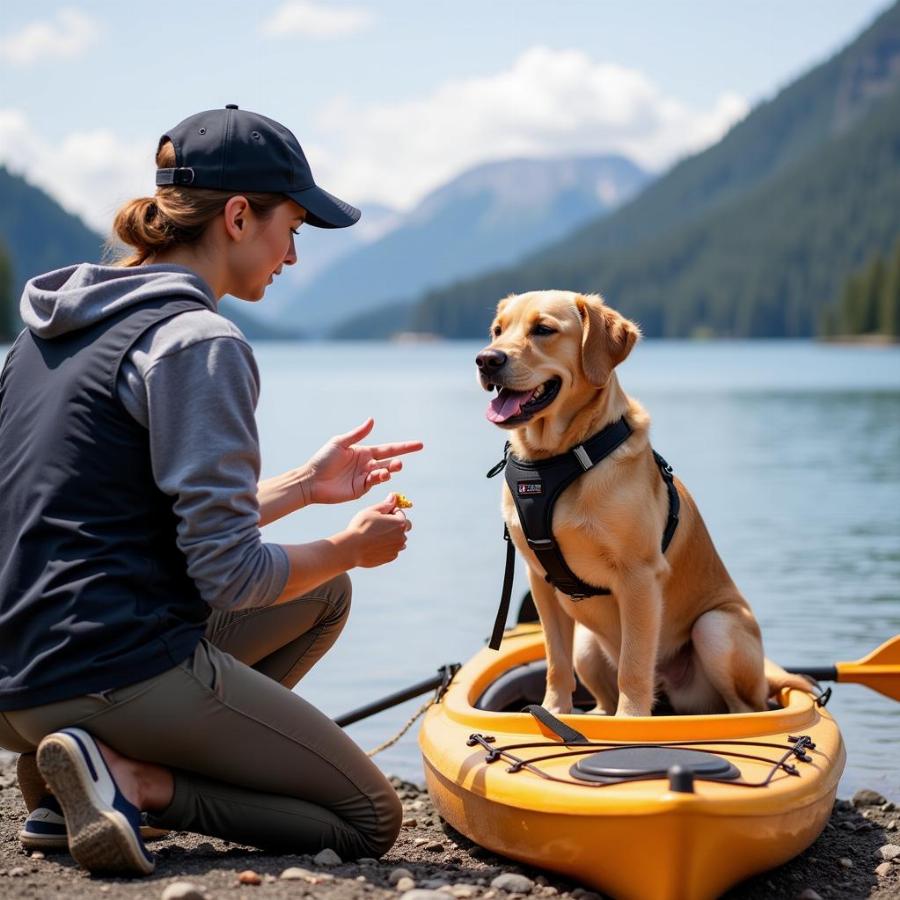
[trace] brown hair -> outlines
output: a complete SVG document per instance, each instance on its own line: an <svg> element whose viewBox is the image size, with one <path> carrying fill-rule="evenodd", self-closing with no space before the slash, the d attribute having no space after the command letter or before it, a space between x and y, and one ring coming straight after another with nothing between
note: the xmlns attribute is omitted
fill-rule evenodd
<svg viewBox="0 0 900 900"><path fill-rule="evenodd" d="M113 224L113 234L106 246L107 255L114 255L113 264L125 267L139 266L159 251L181 244L189 244L198 240L212 221L222 212L227 202L237 192L185 187L172 185L157 187L155 196L134 199L122 206L116 214ZM254 213L263 219L268 218L287 197L280 193L242 192ZM166 139L157 151L156 162L158 168L171 168L176 166L175 152L172 143ZM128 247L134 248L132 252L117 245L116 238Z"/></svg>

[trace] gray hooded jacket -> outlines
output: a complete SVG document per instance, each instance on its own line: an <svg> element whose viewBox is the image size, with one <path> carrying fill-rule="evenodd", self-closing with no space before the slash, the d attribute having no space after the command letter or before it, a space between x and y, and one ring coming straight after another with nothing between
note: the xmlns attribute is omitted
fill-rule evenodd
<svg viewBox="0 0 900 900"><path fill-rule="evenodd" d="M26 326L39 337L49 339L94 323L133 304L169 297L187 297L202 302L208 309L187 311L149 329L126 354L117 379L117 393L128 413L148 431L153 472L157 486L172 498L177 521L177 543L187 561L187 570L205 601L218 610L268 606L281 594L289 573L288 558L282 546L261 542L257 494L260 460L255 414L259 393L259 376L251 348L238 328L216 312L216 301L208 285L189 268L169 264L124 268L84 263L47 273L28 281L21 300L21 316Z"/></svg>

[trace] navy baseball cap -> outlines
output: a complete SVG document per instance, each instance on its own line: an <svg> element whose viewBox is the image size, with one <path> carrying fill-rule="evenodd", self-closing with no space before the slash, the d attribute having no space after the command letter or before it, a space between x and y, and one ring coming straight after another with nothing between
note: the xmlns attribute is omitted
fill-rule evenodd
<svg viewBox="0 0 900 900"><path fill-rule="evenodd" d="M223 109L208 110L189 117L161 136L158 147L167 139L175 146L176 168L157 169L156 185L172 185L240 192L268 192L285 194L307 210L306 223L320 228L340 228L352 225L360 219L360 211L317 186L302 148L293 133L276 121L230 104Z"/></svg>

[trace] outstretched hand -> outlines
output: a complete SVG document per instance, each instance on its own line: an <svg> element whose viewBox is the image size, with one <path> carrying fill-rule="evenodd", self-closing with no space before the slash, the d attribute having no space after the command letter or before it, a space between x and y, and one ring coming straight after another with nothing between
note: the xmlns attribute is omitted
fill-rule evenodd
<svg viewBox="0 0 900 900"><path fill-rule="evenodd" d="M375 486L390 480L392 474L402 469L402 461L395 457L421 450L423 446L422 441L411 441L368 446L358 445L374 428L374 420L370 418L354 430L332 438L310 459L307 468L311 502L328 504L342 502L359 498Z"/></svg>

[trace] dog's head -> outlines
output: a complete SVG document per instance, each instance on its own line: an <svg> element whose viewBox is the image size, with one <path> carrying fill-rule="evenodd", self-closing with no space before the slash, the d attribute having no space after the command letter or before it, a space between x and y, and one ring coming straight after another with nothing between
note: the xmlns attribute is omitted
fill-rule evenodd
<svg viewBox="0 0 900 900"><path fill-rule="evenodd" d="M576 395L585 396L605 387L614 368L627 357L640 335L639 327L603 303L602 297L561 291L539 291L507 297L499 303L491 329L491 343L476 356L480 382L486 390L497 391L487 410L487 418L502 428L515 428L547 415Z"/></svg>

